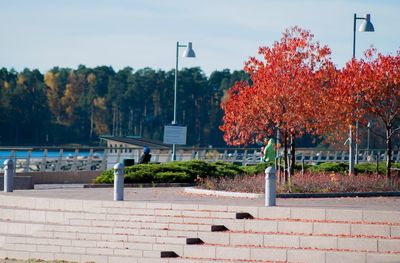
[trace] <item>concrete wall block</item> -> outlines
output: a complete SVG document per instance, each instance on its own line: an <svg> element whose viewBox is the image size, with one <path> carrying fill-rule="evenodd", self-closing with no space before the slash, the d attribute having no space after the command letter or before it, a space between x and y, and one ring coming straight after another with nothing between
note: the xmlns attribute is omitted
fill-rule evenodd
<svg viewBox="0 0 400 263"><path fill-rule="evenodd" d="M29 220L33 222L38 222L45 223L46 221L46 213L45 211L29 210Z"/></svg>
<svg viewBox="0 0 400 263"><path fill-rule="evenodd" d="M295 207L297 208L291 208L291 218L296 219L316 220L325 220L326 218L326 216L325 209L317 208L299 208Z"/></svg>
<svg viewBox="0 0 400 263"><path fill-rule="evenodd" d="M10 258L15 258L24 260L29 259L30 255L31 252L26 251L22 251L8 250L7 253L7 257Z"/></svg>
<svg viewBox="0 0 400 263"><path fill-rule="evenodd" d="M212 211L214 212L210 212L210 217L215 218L220 218L235 219L236 217L236 212L226 212Z"/></svg>
<svg viewBox="0 0 400 263"><path fill-rule="evenodd" d="M101 236L101 240L106 241L110 241L123 242L127 242L128 240L128 235L123 235L107 234L102 234Z"/></svg>
<svg viewBox="0 0 400 263"><path fill-rule="evenodd" d="M172 204L170 203L147 203L146 206L146 208L151 209L172 209Z"/></svg>
<svg viewBox="0 0 400 263"><path fill-rule="evenodd" d="M106 248L92 247L94 248L88 247L90 248L86 248L86 254L103 255L113 255L114 251L114 249L110 248Z"/></svg>
<svg viewBox="0 0 400 263"><path fill-rule="evenodd" d="M184 237L156 237L156 243L165 244L174 244L185 245L186 243L186 238Z"/></svg>
<svg viewBox="0 0 400 263"><path fill-rule="evenodd" d="M299 236L291 235L281 235L268 234L264 235L264 246L270 246L285 247L289 247L296 248L300 247L300 238Z"/></svg>
<svg viewBox="0 0 400 263"><path fill-rule="evenodd" d="M182 222L178 222L181 223L198 224L211 224L209 225L213 224L213 219L211 218L181 218L183 219ZM170 222L173 223L178 223L176 222Z"/></svg>
<svg viewBox="0 0 400 263"><path fill-rule="evenodd" d="M216 244L229 245L230 243L230 235L229 233L219 232L199 232L198 234L198 238L199 238L208 244Z"/></svg>
<svg viewBox="0 0 400 263"><path fill-rule="evenodd" d="M58 223L60 224L67 223L63 212L60 212L46 211L46 223Z"/></svg>
<svg viewBox="0 0 400 263"><path fill-rule="evenodd" d="M79 254L63 253L57 253L53 256L58 260L61 260L77 262L81 262L81 255Z"/></svg>
<svg viewBox="0 0 400 263"><path fill-rule="evenodd" d="M279 222L278 223L278 232L285 233L302 233L309 234L313 233L313 223L309 222L295 222L297 221L291 222L285 221L281 221Z"/></svg>
<svg viewBox="0 0 400 263"><path fill-rule="evenodd" d="M378 251L378 242L376 239L364 238L346 238L338 237L338 248L341 249L348 249L362 251Z"/></svg>
<svg viewBox="0 0 400 263"><path fill-rule="evenodd" d="M250 253L251 249L250 248L238 247L216 247L216 258L225 259L231 259L250 260L251 258Z"/></svg>
<svg viewBox="0 0 400 263"><path fill-rule="evenodd" d="M89 262L104 263L108 263L108 257L107 255L103 255L94 254L90 255L81 255L80 260L80 262Z"/></svg>
<svg viewBox="0 0 400 263"><path fill-rule="evenodd" d="M344 252L331 252L327 251L326 254L326 263L349 263L347 262L356 263L365 263L366 261L366 254L364 253Z"/></svg>
<svg viewBox="0 0 400 263"><path fill-rule="evenodd" d="M400 255L398 254L383 254L371 253L367 253L366 257L367 257L366 263L396 263L400 262Z"/></svg>
<svg viewBox="0 0 400 263"><path fill-rule="evenodd" d="M37 245L37 251L40 252L49 252L56 253L61 252L61 248L60 246L52 245Z"/></svg>
<svg viewBox="0 0 400 263"><path fill-rule="evenodd" d="M153 244L153 251L159 251L157 252L164 251L173 251L179 255L183 255L184 251L184 245L170 244ZM160 256L160 254L157 255Z"/></svg>
<svg viewBox="0 0 400 263"><path fill-rule="evenodd" d="M186 231L174 230L168 230L166 235L170 236L171 237L197 237L197 232Z"/></svg>
<svg viewBox="0 0 400 263"><path fill-rule="evenodd" d="M251 220L241 220L223 219L213 219L211 223L210 221L210 224L217 225L223 225L229 229L229 230L236 231L244 231L245 229L245 223L253 221Z"/></svg>
<svg viewBox="0 0 400 263"><path fill-rule="evenodd" d="M290 208L280 207L260 207L258 210L258 218L267 218L271 219L282 218L290 218L291 212L290 213Z"/></svg>
<svg viewBox="0 0 400 263"><path fill-rule="evenodd" d="M125 249L115 248L117 249L113 249L114 253L114 255L122 256L137 257L143 257L143 250L137 249Z"/></svg>
<svg viewBox="0 0 400 263"><path fill-rule="evenodd" d="M137 259L131 257L115 256L111 256L109 257L108 258L108 263L137 263Z"/></svg>
<svg viewBox="0 0 400 263"><path fill-rule="evenodd" d="M391 237L400 237L400 226L390 226L391 233Z"/></svg>
<svg viewBox="0 0 400 263"><path fill-rule="evenodd" d="M212 246L194 246L190 245L192 246L184 246L183 256L187 257L200 258L215 258L216 256L216 247Z"/></svg>
<svg viewBox="0 0 400 263"><path fill-rule="evenodd" d="M326 220L341 221L350 221L357 222L362 221L363 217L363 211L361 210L352 210L334 209L326 209Z"/></svg>
<svg viewBox="0 0 400 263"><path fill-rule="evenodd" d="M375 236L379 236L390 237L390 226L388 225L382 225L364 224L352 224L351 227L351 235L358 235Z"/></svg>
<svg viewBox="0 0 400 263"><path fill-rule="evenodd" d="M400 239L382 239L378 240L378 251L381 252L400 252Z"/></svg>
<svg viewBox="0 0 400 263"><path fill-rule="evenodd" d="M36 245L32 244L20 244L16 243L18 244L13 244L14 246L13 245L13 250L23 251L38 252L37 247Z"/></svg>
<svg viewBox="0 0 400 263"><path fill-rule="evenodd" d="M287 261L287 253L286 249L279 249L261 248L251 248L251 260L259 260L278 261Z"/></svg>
<svg viewBox="0 0 400 263"><path fill-rule="evenodd" d="M259 213L259 207L252 207L234 206L228 206L228 212L246 212L250 214L255 218L258 218L259 216L258 211Z"/></svg>
<svg viewBox="0 0 400 263"><path fill-rule="evenodd" d="M54 253L46 252L30 252L29 257L29 258L34 259L39 259L49 261L55 260Z"/></svg>
<svg viewBox="0 0 400 263"><path fill-rule="evenodd" d="M172 209L175 210L197 210L199 209L199 205L195 204L172 204Z"/></svg>
<svg viewBox="0 0 400 263"><path fill-rule="evenodd" d="M28 210L15 209L14 218L17 221L25 221L29 220L30 216L30 211Z"/></svg>
<svg viewBox="0 0 400 263"><path fill-rule="evenodd" d="M139 233L139 229L135 228L114 228L112 229L113 233L113 234L120 235L138 235Z"/></svg>
<svg viewBox="0 0 400 263"><path fill-rule="evenodd" d="M363 220L369 222L385 222L396 223L400 223L400 212L398 211L378 211L368 210L364 210L363 213Z"/></svg>
<svg viewBox="0 0 400 263"><path fill-rule="evenodd" d="M172 223L168 224L164 227L160 227L160 229L167 228L173 230L180 230L193 231L197 231L199 229L198 225L192 224L194 225L188 224L179 224ZM210 230L211 226L209 226L208 231Z"/></svg>
<svg viewBox="0 0 400 263"><path fill-rule="evenodd" d="M324 234L343 235L350 235L351 233L351 226L350 224L340 223L322 223L317 222L313 223L313 233L316 234Z"/></svg>
<svg viewBox="0 0 400 263"><path fill-rule="evenodd" d="M128 236L128 242L138 242L151 243L155 243L156 239L156 237L152 236Z"/></svg>
<svg viewBox="0 0 400 263"><path fill-rule="evenodd" d="M109 234L113 234L113 229L108 227L88 227L86 232L91 233L96 233Z"/></svg>
<svg viewBox="0 0 400 263"><path fill-rule="evenodd" d="M143 251L143 258L151 258L152 260L155 259L160 258L161 251Z"/></svg>
<svg viewBox="0 0 400 263"><path fill-rule="evenodd" d="M169 217L157 216L156 215L154 223L155 222L160 223L183 223L184 219L183 217Z"/></svg>
<svg viewBox="0 0 400 263"><path fill-rule="evenodd" d="M137 209L145 209L147 206L147 204L143 202L123 202L123 207L129 208L133 211Z"/></svg>
<svg viewBox="0 0 400 263"><path fill-rule="evenodd" d="M209 205L199 204L198 206L198 210L201 211L219 211L223 212L228 211L228 206L222 205Z"/></svg>
<svg viewBox="0 0 400 263"><path fill-rule="evenodd" d="M9 222L8 224L7 222L7 233L10 234L21 235L25 235L26 233L26 224L22 223L13 223Z"/></svg>
<svg viewBox="0 0 400 263"><path fill-rule="evenodd" d="M292 262L301 262L314 263L318 263L325 262L325 253L324 251L312 250L299 250L289 249L287 252L287 261Z"/></svg>
<svg viewBox="0 0 400 263"><path fill-rule="evenodd" d="M300 236L300 247L304 248L308 248L329 249L337 249L338 244L337 246L338 240L337 242L337 237L327 236Z"/></svg>
<svg viewBox="0 0 400 263"><path fill-rule="evenodd" d="M9 208L2 208L1 211L2 211L1 214L1 219L6 220L16 221L15 220L15 209Z"/></svg>
<svg viewBox="0 0 400 263"><path fill-rule="evenodd" d="M188 211L174 210L155 210L154 213L156 215L173 216L181 216L183 212L187 212Z"/></svg>
<svg viewBox="0 0 400 263"><path fill-rule="evenodd" d="M263 234L240 233L230 233L230 245L247 245L262 246L264 243L264 238Z"/></svg>
<svg viewBox="0 0 400 263"><path fill-rule="evenodd" d="M76 233L76 237L77 239L90 240L101 240L102 235L99 233L85 233L78 232Z"/></svg>
<svg viewBox="0 0 400 263"><path fill-rule="evenodd" d="M181 211L181 215L187 217L211 217L211 212L207 211Z"/></svg>
<svg viewBox="0 0 400 263"><path fill-rule="evenodd" d="M80 254L86 254L86 248L84 247L68 246L62 246L61 249L61 253L65 253Z"/></svg>
<svg viewBox="0 0 400 263"><path fill-rule="evenodd" d="M72 246L83 247L90 248L88 247L95 248L96 246L96 241L86 240L72 240L71 243Z"/></svg>
<svg viewBox="0 0 400 263"><path fill-rule="evenodd" d="M266 220L245 220L244 223L244 231L257 232L277 232L278 230L278 221Z"/></svg>

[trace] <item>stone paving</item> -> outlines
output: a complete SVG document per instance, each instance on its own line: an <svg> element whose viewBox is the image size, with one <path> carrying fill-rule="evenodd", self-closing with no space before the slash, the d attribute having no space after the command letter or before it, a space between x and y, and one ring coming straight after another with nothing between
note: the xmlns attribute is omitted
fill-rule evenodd
<svg viewBox="0 0 400 263"><path fill-rule="evenodd" d="M124 195L124 200L128 202L133 201L155 202L160 203L165 202L170 203L224 205L253 206L264 206L264 198L258 198L254 199L248 198L239 198L210 196L185 193L183 188L125 188ZM373 210L400 211L400 197L377 197L357 198L277 198L277 206L284 207L297 207L336 208L341 209L345 208ZM64 189L52 189L30 190L17 190L12 193L0 193L0 195L9 195L68 199L89 200L113 200L113 188L66 188Z"/></svg>

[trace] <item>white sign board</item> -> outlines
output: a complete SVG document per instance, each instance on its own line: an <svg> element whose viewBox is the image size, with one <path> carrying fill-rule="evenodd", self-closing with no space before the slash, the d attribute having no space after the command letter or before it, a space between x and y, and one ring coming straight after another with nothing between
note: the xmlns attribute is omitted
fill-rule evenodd
<svg viewBox="0 0 400 263"><path fill-rule="evenodd" d="M188 127L184 126L165 125L164 128L164 134L163 143L165 144L169 144L186 145L187 128Z"/></svg>

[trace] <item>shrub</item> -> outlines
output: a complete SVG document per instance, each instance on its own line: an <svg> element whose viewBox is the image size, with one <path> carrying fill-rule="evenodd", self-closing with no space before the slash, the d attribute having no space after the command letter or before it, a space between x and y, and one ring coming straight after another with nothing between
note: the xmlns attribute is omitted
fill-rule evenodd
<svg viewBox="0 0 400 263"><path fill-rule="evenodd" d="M309 169L313 172L332 172L341 173L345 174L348 170L348 164L346 163L340 163L324 162L326 163L321 163L312 167L311 165Z"/></svg>

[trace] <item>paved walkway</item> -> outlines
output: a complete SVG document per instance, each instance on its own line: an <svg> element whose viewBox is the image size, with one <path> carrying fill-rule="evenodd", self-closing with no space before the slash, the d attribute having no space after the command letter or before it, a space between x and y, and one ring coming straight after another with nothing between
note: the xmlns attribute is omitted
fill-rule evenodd
<svg viewBox="0 0 400 263"><path fill-rule="evenodd" d="M221 205L256 206L264 206L264 198L253 199L245 198L237 198L210 196L184 193L184 188L125 188L124 197L126 202L133 201L155 202L159 203L164 202L173 203ZM345 208L373 210L400 211L400 197L371 197L367 198L295 198L277 199L277 206L288 207L303 207L336 208L341 209ZM26 190L16 190L12 193L7 193L1 192L0 195L11 195L31 197L39 197L86 200L113 200L113 188L98 188L93 189L89 188L66 188L64 189L48 189Z"/></svg>

